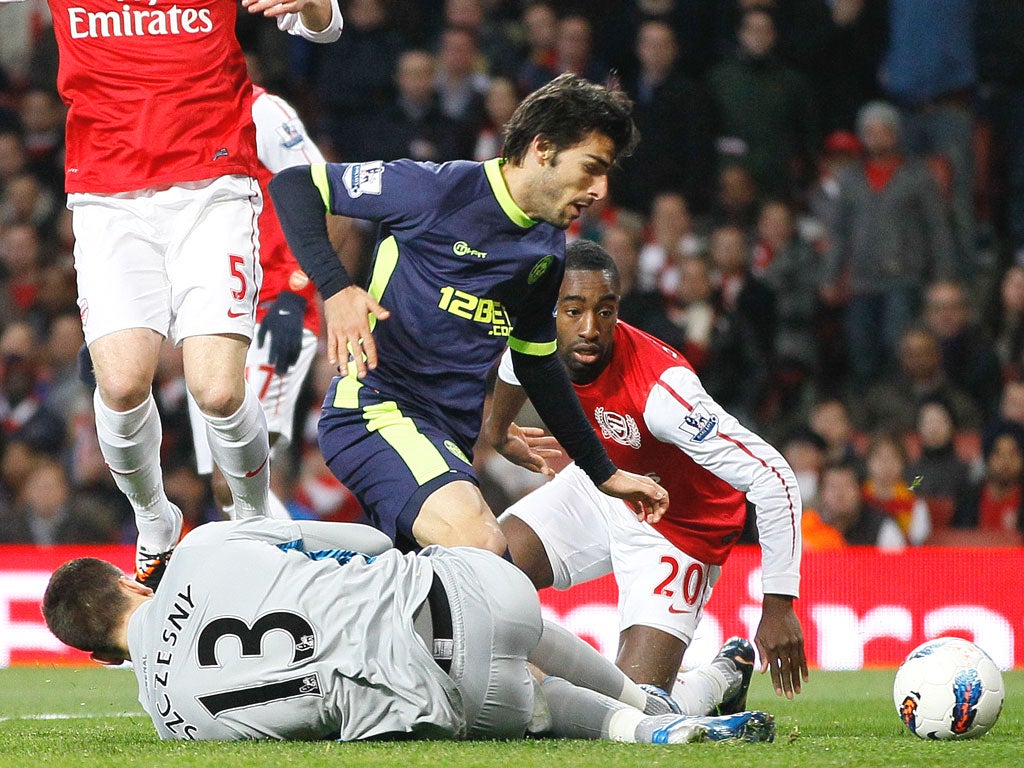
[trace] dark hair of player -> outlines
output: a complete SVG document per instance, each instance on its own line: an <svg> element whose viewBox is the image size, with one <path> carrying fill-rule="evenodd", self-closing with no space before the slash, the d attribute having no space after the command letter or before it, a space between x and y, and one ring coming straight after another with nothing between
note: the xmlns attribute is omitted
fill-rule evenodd
<svg viewBox="0 0 1024 768"><path fill-rule="evenodd" d="M617 265L611 256L596 242L585 239L579 239L567 246L565 271L585 271L604 272L608 277L613 289L618 292L620 284L620 274Z"/></svg>
<svg viewBox="0 0 1024 768"><path fill-rule="evenodd" d="M48 627L55 636L69 646L88 652L118 652L111 644L115 630L129 605L129 599L118 586L119 580L124 574L110 563L94 558L81 558L64 563L52 576L42 601L42 612Z"/></svg>
<svg viewBox="0 0 1024 768"><path fill-rule="evenodd" d="M506 135L502 154L508 161L519 164L522 160L535 136L541 135L554 146L556 152L576 145L595 132L608 137L614 143L616 160L632 152L639 140L639 133L631 118L632 102L620 88L597 85L571 73L564 73L524 98L513 114L506 127Z"/></svg>

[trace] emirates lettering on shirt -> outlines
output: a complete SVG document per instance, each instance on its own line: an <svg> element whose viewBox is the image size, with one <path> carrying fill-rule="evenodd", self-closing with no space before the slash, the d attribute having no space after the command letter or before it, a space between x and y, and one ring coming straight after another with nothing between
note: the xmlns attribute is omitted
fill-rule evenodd
<svg viewBox="0 0 1024 768"><path fill-rule="evenodd" d="M179 8L176 4L166 11L154 8L140 9L123 4L120 9L102 12L93 12L80 7L68 7L71 39L194 34L210 33L214 27L209 9Z"/></svg>

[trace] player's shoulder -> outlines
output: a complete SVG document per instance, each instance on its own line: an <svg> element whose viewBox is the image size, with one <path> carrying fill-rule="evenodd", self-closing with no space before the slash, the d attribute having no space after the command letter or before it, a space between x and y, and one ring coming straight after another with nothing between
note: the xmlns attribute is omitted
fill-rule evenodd
<svg viewBox="0 0 1024 768"><path fill-rule="evenodd" d="M662 369L674 367L681 367L692 371L692 367L683 355L666 343L654 336L621 320L616 323L615 335L616 354L629 355L635 363L645 363Z"/></svg>

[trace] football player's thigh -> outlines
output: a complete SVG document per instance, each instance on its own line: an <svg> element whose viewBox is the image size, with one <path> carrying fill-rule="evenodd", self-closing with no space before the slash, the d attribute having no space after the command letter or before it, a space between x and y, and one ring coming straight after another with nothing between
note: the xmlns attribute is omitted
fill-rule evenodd
<svg viewBox="0 0 1024 768"><path fill-rule="evenodd" d="M261 205L258 188L253 180L233 176L220 178L200 189L174 188L168 192L178 196L168 198L168 205L181 205L180 226L167 259L167 269L171 287L172 320L171 335L176 343L189 336L235 334L248 339L252 337L262 272L259 262L257 219Z"/></svg>
<svg viewBox="0 0 1024 768"><path fill-rule="evenodd" d="M599 491L582 471L574 464L570 464L553 479L510 506L500 518L503 524L514 516L531 529L542 544L551 568L552 584L555 588L563 590L577 584L592 580L611 572L612 562L610 556L608 522L608 507L612 499Z"/></svg>
<svg viewBox="0 0 1024 768"><path fill-rule="evenodd" d="M691 641L713 586L720 573L720 567L700 562L678 549L653 527L636 519L623 503L612 538L614 572L619 589L620 630L636 625L651 627L672 635L688 645Z"/></svg>
<svg viewBox="0 0 1024 768"><path fill-rule="evenodd" d="M78 303L86 342L91 345L96 339L118 331L135 328L148 328L164 336L168 331L170 319L169 285L164 263L166 246L158 229L150 224L149 200L96 195L74 194L69 197L75 241L74 255L78 292Z"/></svg>

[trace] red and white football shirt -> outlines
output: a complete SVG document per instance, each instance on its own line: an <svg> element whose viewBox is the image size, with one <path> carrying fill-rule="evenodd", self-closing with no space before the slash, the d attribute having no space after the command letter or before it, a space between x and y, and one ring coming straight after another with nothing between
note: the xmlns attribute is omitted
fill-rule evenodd
<svg viewBox="0 0 1024 768"><path fill-rule="evenodd" d="M304 296L307 300L304 326L315 334L320 333L320 315L315 286L302 270L288 247L266 186L274 174L288 167L326 162L319 150L307 135L305 127L292 107L286 101L254 85L253 92L252 116L256 126L257 144L259 163L256 174L263 196L264 206L259 220L260 236L260 260L263 272L256 322L261 322L269 306L284 289Z"/></svg>
<svg viewBox="0 0 1024 768"><path fill-rule="evenodd" d="M681 550L701 562L722 565L742 530L745 518L745 498L755 506L763 564L763 585L765 593L797 595L799 583L801 500L793 472L777 450L742 425L709 396L685 358L655 338L619 320L614 330L614 350L610 364L593 383L574 386L583 409L615 465L624 470L653 477L670 493L670 507L655 528ZM499 376L505 381L517 385L508 355L503 360Z"/></svg>

